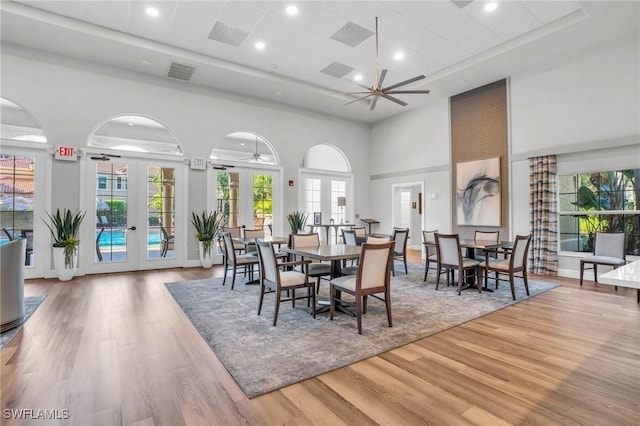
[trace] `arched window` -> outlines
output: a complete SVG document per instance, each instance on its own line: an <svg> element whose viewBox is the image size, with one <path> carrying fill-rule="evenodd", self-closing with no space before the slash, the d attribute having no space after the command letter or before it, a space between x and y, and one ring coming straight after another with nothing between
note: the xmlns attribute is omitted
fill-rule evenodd
<svg viewBox="0 0 640 426"><path fill-rule="evenodd" d="M46 182L50 177L50 166L51 158L46 154L47 139L38 121L31 113L8 99L0 98L0 135L2 139L2 151L0 155L0 242L21 237L26 239L25 274L27 278L43 277L45 256L40 255L47 249L48 231L40 217L45 217L45 207L47 203Z"/></svg>
<svg viewBox="0 0 640 426"><path fill-rule="evenodd" d="M279 165L279 158L269 142L261 136L252 132L242 131L232 133L225 136L213 149L210 157L212 161L222 162L226 161L246 163L261 165Z"/></svg>
<svg viewBox="0 0 640 426"><path fill-rule="evenodd" d="M90 135L87 146L94 148L103 148L124 151L173 155L182 155L182 149L172 131L163 124L153 119L140 115L120 115L106 120L99 124Z"/></svg>
<svg viewBox="0 0 640 426"><path fill-rule="evenodd" d="M309 217L320 218L323 224L332 223L336 224L349 223L353 224L353 178L349 161L342 151L333 145L319 144L308 149L303 158L303 168L300 173L301 181L301 193L299 199L303 202L301 207L305 212L313 214ZM339 235L334 235L336 241ZM328 240L332 237L327 235Z"/></svg>

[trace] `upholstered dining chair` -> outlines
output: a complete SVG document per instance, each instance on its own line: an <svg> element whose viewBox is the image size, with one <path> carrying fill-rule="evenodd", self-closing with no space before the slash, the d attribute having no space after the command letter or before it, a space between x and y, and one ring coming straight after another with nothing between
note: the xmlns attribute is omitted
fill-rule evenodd
<svg viewBox="0 0 640 426"><path fill-rule="evenodd" d="M499 241L499 231L484 231L476 230L474 236L474 241L478 241L496 243L496 245ZM487 252L479 249L475 249L474 258L480 262L484 263Z"/></svg>
<svg viewBox="0 0 640 426"><path fill-rule="evenodd" d="M244 229L244 237L246 240L258 238L264 238L265 234L264 229ZM251 253L257 255L256 251L256 247L254 243L247 242L245 245L245 253Z"/></svg>
<svg viewBox="0 0 640 426"><path fill-rule="evenodd" d="M258 310L260 316L265 294L270 293L275 293L275 308L274 313L273 326L276 326L277 322L280 304L287 301L291 301L294 309L296 300L307 299L307 307L311 307L311 312L314 318L316 317L316 298L315 287L313 281L309 281L308 269L303 267L302 272L295 270L281 270L281 268L287 268L308 264L311 260L279 263L272 243L258 240L256 243L260 269L260 285L261 289ZM296 296L296 289L306 289L306 295ZM282 298L282 291L287 291L285 298Z"/></svg>
<svg viewBox="0 0 640 426"><path fill-rule="evenodd" d="M584 273L584 269L593 269L594 273L594 281L598 283L597 274L597 265L611 266L615 269L626 264L626 252L625 247L626 237L626 233L622 232L596 232L594 243L594 248L592 256L585 257L580 260L580 286L582 286ZM585 268L585 265L592 265L591 268Z"/></svg>
<svg viewBox="0 0 640 426"><path fill-rule="evenodd" d="M517 235L512 248L507 251L501 251L508 257L505 259L494 259L490 257L486 257L484 267L485 284L487 281L489 272L495 272L496 290L500 281L509 281L513 300L516 300L514 280L516 273L520 273L523 280L526 293L529 297L528 279L527 274L527 261L529 248L531 240L531 235ZM500 278L500 275L507 275L509 279Z"/></svg>
<svg viewBox="0 0 640 426"><path fill-rule="evenodd" d="M314 260L305 266L308 270L308 274L309 276L317 279L317 288L316 292L319 292L321 279L323 277L327 277L331 275L331 264ZM320 241L319 234L315 233L311 234L299 234L291 234L291 248L295 249L297 247L320 247Z"/></svg>
<svg viewBox="0 0 640 426"><path fill-rule="evenodd" d="M353 226L352 225L351 230L354 231L356 237L359 238L364 238L367 236L366 229L365 227L359 227Z"/></svg>
<svg viewBox="0 0 640 426"><path fill-rule="evenodd" d="M468 270L473 270L478 291L482 291L481 277L479 273L479 267L480 263L476 260L462 257L459 236L458 234L447 234L435 233L438 266L436 270L440 271L444 269L458 271L458 295L460 295L462 290L465 272ZM436 286L436 290L438 290L440 279L440 275L438 272ZM447 272L447 282L449 285L449 275Z"/></svg>
<svg viewBox="0 0 640 426"><path fill-rule="evenodd" d="M408 274L407 261L406 250L407 252L407 244L409 228L394 228L392 238L395 243L394 248L394 260L402 261L404 263L405 273ZM395 275L395 264L391 272Z"/></svg>
<svg viewBox="0 0 640 426"><path fill-rule="evenodd" d="M343 229L342 233L344 244L354 246L358 245L354 229ZM350 267L345 265L347 261L343 261L343 266L341 271L342 275L355 275L358 268L356 262L352 258Z"/></svg>
<svg viewBox="0 0 640 426"><path fill-rule="evenodd" d="M236 254L236 250L234 246L232 238L229 232L222 232L221 234L223 239L225 250L225 259L223 285L225 285L228 270L232 269L232 281L231 288L233 291L234 287L237 270L242 268L246 272L248 268L251 280L253 276L253 267L259 263L257 256L252 254Z"/></svg>
<svg viewBox="0 0 640 426"><path fill-rule="evenodd" d="M425 270L423 282L427 280L428 273L432 263L435 265L436 273L438 273L437 266L437 252L435 240L435 234L439 231L437 230L426 231L422 231L423 239L423 243L425 247L425 254L426 258L425 263Z"/></svg>
<svg viewBox="0 0 640 426"><path fill-rule="evenodd" d="M242 228L239 226L234 227L230 227L224 226L223 228L223 232L228 232L230 235L232 240L235 238L241 238L242 236ZM234 250L241 254L244 249L245 249L245 245L241 243L234 242L232 241L233 242Z"/></svg>
<svg viewBox="0 0 640 426"><path fill-rule="evenodd" d="M391 241L391 237L387 236L388 237L380 236L375 236L369 235L367 238L366 243L369 244L383 244L387 243Z"/></svg>
<svg viewBox="0 0 640 426"><path fill-rule="evenodd" d="M330 309L330 319L333 320L336 303L343 303L342 294L349 294L355 298L355 311L357 322L358 333L362 335L362 317L367 311L367 299L369 295L374 296L378 294L384 294L384 299L380 299L385 302L388 324L392 328L392 321L390 293L391 270L393 261L393 252L394 242L390 241L382 244L363 244L362 250L356 275L342 276L331 280L330 287L331 302Z"/></svg>

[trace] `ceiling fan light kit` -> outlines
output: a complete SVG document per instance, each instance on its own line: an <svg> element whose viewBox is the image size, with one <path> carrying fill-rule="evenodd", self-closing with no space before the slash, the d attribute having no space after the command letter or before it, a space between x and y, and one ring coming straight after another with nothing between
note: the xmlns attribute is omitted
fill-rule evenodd
<svg viewBox="0 0 640 426"><path fill-rule="evenodd" d="M375 109L378 99L382 97L402 106L406 106L407 103L391 95L402 94L428 94L431 90L394 90L400 87L426 78L423 74L387 87L382 87L388 71L384 68L380 73L379 66L379 53L378 16L375 19L376 67L376 80L372 86L367 86L353 82L367 91L351 92L348 95L364 95L345 104L344 106L373 97L370 106L371 112Z"/></svg>

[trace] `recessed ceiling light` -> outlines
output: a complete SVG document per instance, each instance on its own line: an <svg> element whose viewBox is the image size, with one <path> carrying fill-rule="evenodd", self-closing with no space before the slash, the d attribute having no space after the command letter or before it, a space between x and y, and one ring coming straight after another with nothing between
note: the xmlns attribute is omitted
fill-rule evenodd
<svg viewBox="0 0 640 426"><path fill-rule="evenodd" d="M353 80L356 81L361 81L363 80L363 76L360 74L356 74L355 76L354 74Z"/></svg>
<svg viewBox="0 0 640 426"><path fill-rule="evenodd" d="M264 42L260 41L259 41L254 44L254 47L259 50L264 50L266 48L266 44Z"/></svg>
<svg viewBox="0 0 640 426"><path fill-rule="evenodd" d="M298 11L298 8L294 5L290 5L286 7L286 13L291 16L293 16L297 15Z"/></svg>
<svg viewBox="0 0 640 426"><path fill-rule="evenodd" d="M141 60L140 63L144 65L150 65L150 61L146 60Z"/></svg>
<svg viewBox="0 0 640 426"><path fill-rule="evenodd" d="M396 60L400 60L404 59L405 55L402 51L399 51L395 53L393 57Z"/></svg>
<svg viewBox="0 0 640 426"><path fill-rule="evenodd" d="M153 7L147 7L146 10L147 15L151 16L152 17L158 17L159 15L159 11L157 8Z"/></svg>
<svg viewBox="0 0 640 426"><path fill-rule="evenodd" d="M495 2L489 2L484 6L484 10L487 12L491 12L495 10L497 7L497 3Z"/></svg>
<svg viewBox="0 0 640 426"><path fill-rule="evenodd" d="M126 124L128 124L128 126L133 126L134 124L130 122Z"/></svg>

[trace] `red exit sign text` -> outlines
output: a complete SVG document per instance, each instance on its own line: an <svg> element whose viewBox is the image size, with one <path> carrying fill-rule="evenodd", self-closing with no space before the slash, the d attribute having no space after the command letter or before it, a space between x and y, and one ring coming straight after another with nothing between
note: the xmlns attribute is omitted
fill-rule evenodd
<svg viewBox="0 0 640 426"><path fill-rule="evenodd" d="M72 147L62 146L58 146L55 151L55 159L61 160L72 161L77 161L76 150L76 149Z"/></svg>

